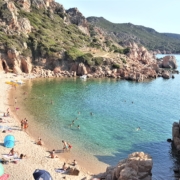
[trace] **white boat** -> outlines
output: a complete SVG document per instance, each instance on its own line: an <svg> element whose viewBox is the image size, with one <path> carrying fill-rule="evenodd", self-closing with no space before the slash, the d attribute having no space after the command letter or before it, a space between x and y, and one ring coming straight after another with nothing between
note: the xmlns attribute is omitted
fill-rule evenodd
<svg viewBox="0 0 180 180"><path fill-rule="evenodd" d="M79 77L82 79L87 79L87 75L83 75Z"/></svg>

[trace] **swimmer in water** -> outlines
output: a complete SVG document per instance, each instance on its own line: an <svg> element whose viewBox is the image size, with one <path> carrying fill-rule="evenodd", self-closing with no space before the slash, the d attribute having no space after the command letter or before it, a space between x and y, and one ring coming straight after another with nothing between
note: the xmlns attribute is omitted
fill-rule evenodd
<svg viewBox="0 0 180 180"><path fill-rule="evenodd" d="M138 131L142 128L139 127L135 129L137 130L135 131Z"/></svg>

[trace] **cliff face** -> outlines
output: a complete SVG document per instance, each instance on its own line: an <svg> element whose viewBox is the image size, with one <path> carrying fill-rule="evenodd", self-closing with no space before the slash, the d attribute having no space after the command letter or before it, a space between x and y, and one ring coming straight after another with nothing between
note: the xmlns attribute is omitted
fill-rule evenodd
<svg viewBox="0 0 180 180"><path fill-rule="evenodd" d="M80 30L85 34L89 35L89 30L88 23L86 19L82 14L77 8L72 8L70 9L65 12L69 15L69 19L71 23L77 25Z"/></svg>
<svg viewBox="0 0 180 180"><path fill-rule="evenodd" d="M91 26L77 8L72 8L68 10L64 9L63 5L59 4L52 0L20 0L12 1L8 0L4 1L0 0L0 23L1 27L0 36L0 69L7 71L12 71L18 74L23 72L26 73L34 72L38 76L49 77L58 76L56 77L65 76L88 75L88 77L108 77L138 81L142 81L146 79L156 78L158 76L162 76L162 72L161 68L166 67L168 63L173 68L178 67L172 63L176 63L174 59L170 63L168 59L164 62L157 61L152 54L147 49L142 46L138 46L135 42L129 43L126 42L126 46L121 46L117 43L107 34L100 28ZM163 77L171 77L165 72Z"/></svg>
<svg viewBox="0 0 180 180"><path fill-rule="evenodd" d="M26 18L18 17L18 10L12 1L6 1L3 3L1 2L2 7L0 11L0 15L1 19L0 24L1 28L6 34L11 35L16 34L20 34L22 33L26 35L30 33L31 31L31 26L29 20Z"/></svg>

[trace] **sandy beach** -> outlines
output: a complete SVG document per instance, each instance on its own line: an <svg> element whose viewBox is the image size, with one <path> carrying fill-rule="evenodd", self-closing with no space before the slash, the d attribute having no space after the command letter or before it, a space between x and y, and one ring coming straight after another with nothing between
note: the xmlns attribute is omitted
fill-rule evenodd
<svg viewBox="0 0 180 180"><path fill-rule="evenodd" d="M37 169L43 169L48 171L51 175L53 179L58 180L63 179L74 180L85 179L87 180L92 178L91 174L83 169L83 167L77 166L80 171L78 176L69 175L56 172L55 169L62 168L65 159L59 158L55 158L53 159L49 157L49 152L45 147L35 144L35 140L29 135L25 132L21 130L20 124L20 120L16 117L13 103L10 103L9 98L9 92L12 87L4 82L16 79L25 79L20 75L16 77L15 75L10 73L8 75L1 71L0 78L0 90L1 94L0 95L1 99L0 104L0 117L4 120L0 124L1 128L0 139L0 144L1 160L5 156L9 154L10 148L4 147L4 140L5 136L10 134L15 137L15 145L14 149L20 154L26 154L28 157L17 161L17 163L11 162L3 165L5 174L9 174L9 180L17 180L15 179L23 180L30 180L34 179L33 176L33 172ZM10 109L10 117L3 117L3 114L6 113L8 108ZM6 132L2 133L3 129L7 129L11 129L10 131L6 130ZM69 163L68 166L73 167L69 165Z"/></svg>

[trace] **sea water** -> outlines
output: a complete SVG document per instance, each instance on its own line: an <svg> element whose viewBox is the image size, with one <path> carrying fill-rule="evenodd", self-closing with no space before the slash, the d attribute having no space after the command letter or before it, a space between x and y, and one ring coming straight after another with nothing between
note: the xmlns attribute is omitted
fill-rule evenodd
<svg viewBox="0 0 180 180"><path fill-rule="evenodd" d="M18 112L18 116L22 117L21 112L28 112L28 118L31 132L36 131L35 135L42 137L46 144L48 143L51 148L62 149L62 140L66 140L72 144L73 156L81 157L84 162L91 164L96 164L115 165L121 160L126 158L131 153L138 151L142 151L151 155L153 159L153 170L152 168L153 179L160 180L169 180L174 179L173 168L176 168L177 162L172 150L171 144L167 142L167 138L172 138L172 123L180 120L180 74L174 74L175 78L166 80L162 78L158 78L150 81L139 83L124 80L106 79L90 79L84 80L77 78L50 79L32 80L27 81L25 85L18 87L18 101L22 105ZM180 56L176 55L178 65L180 66ZM158 55L159 58L164 55Z"/></svg>

